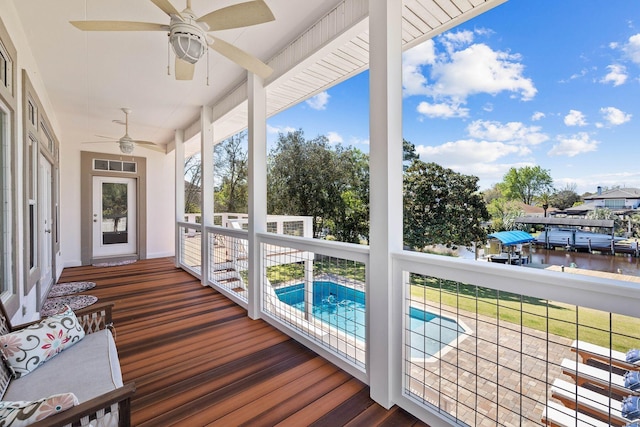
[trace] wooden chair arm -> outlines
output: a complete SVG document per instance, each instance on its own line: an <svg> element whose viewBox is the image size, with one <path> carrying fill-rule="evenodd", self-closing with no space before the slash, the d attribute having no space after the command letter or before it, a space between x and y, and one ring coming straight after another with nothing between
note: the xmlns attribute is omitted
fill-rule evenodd
<svg viewBox="0 0 640 427"><path fill-rule="evenodd" d="M79 422L81 418L93 415L99 410L107 408L115 403L119 403L119 427L130 427L130 401L131 397L135 392L135 384L132 382L126 384L122 387L104 394L58 414L54 415L36 423L32 424L32 427L60 427L70 425L75 422Z"/></svg>

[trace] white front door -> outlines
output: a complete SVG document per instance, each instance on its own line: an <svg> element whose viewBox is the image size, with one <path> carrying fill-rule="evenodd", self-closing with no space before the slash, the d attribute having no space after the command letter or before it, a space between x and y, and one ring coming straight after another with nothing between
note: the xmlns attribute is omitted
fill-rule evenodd
<svg viewBox="0 0 640 427"><path fill-rule="evenodd" d="M137 254L136 238L137 234L136 215L136 178L124 178L93 176L93 211L92 215L93 227L93 258L120 255Z"/></svg>
<svg viewBox="0 0 640 427"><path fill-rule="evenodd" d="M52 247L52 229L53 225L52 208L52 165L44 156L39 155L39 177L40 179L38 192L39 232L39 238L40 242L39 247L40 273L40 286L43 291L47 291L53 280L53 274L52 270L53 262L52 256L53 252Z"/></svg>

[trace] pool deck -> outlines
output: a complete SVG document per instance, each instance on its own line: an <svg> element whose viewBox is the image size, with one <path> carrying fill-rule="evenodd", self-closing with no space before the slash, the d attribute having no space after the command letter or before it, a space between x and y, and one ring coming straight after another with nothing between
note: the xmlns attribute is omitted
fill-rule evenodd
<svg viewBox="0 0 640 427"><path fill-rule="evenodd" d="M474 332L450 348L440 358L434 361L411 363L410 370L411 379L408 384L415 397L425 399L468 425L483 426L506 425L511 426L540 426L542 413L550 396L551 383L557 378L571 380L561 373L560 363L563 359L577 357L570 350L571 340L528 328L469 312L459 311L456 316L443 311L442 316L457 318ZM431 308L438 312L438 307Z"/></svg>

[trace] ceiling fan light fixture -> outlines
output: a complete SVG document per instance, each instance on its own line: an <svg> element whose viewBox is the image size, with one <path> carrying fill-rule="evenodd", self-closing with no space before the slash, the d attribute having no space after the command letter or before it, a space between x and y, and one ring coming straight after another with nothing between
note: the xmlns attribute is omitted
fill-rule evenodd
<svg viewBox="0 0 640 427"><path fill-rule="evenodd" d="M206 52L208 48L205 33L196 25L184 22L180 23L172 23L169 36L170 43L177 57L194 65Z"/></svg>
<svg viewBox="0 0 640 427"><path fill-rule="evenodd" d="M119 142L119 147L122 153L126 154L130 154L134 151L135 145L133 141L129 139L122 138Z"/></svg>

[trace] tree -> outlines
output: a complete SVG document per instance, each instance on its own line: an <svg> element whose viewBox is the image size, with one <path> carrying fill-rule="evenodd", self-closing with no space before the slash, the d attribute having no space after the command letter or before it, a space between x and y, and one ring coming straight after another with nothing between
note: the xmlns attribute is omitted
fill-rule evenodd
<svg viewBox="0 0 640 427"><path fill-rule="evenodd" d="M248 155L244 148L247 136L246 132L241 132L216 145L214 149L214 168L217 180L219 183L215 197L215 205L214 210L217 212L225 212L246 213L248 210Z"/></svg>
<svg viewBox="0 0 640 427"><path fill-rule="evenodd" d="M306 140L302 129L288 134L280 134L277 141L268 158L268 211L273 214L290 215L307 215L313 217L314 236L319 235L319 231L326 228L340 240L354 242L359 242L361 236L365 237L368 230L368 161L364 154L351 148L346 149L339 145L332 149L324 135L311 140Z"/></svg>
<svg viewBox="0 0 640 427"><path fill-rule="evenodd" d="M548 170L543 169L539 166L530 167L529 165L521 168L511 168L504 177L503 182L504 185L503 190L507 198L512 199L519 200L528 205L532 204L535 198L543 193L553 191L553 180L550 175Z"/></svg>
<svg viewBox="0 0 640 427"><path fill-rule="evenodd" d="M508 200L503 197L492 200L487 206L491 219L491 229L494 231L507 231L521 229L525 227L521 224L516 224L514 219L526 215L519 201Z"/></svg>
<svg viewBox="0 0 640 427"><path fill-rule="evenodd" d="M188 157L185 161L185 213L200 213L201 191L201 159L199 153Z"/></svg>
<svg viewBox="0 0 640 427"><path fill-rule="evenodd" d="M427 163L416 159L406 171L404 178L404 243L418 251L430 244L467 245L486 239L486 232L481 223L489 219L489 214L481 194L478 190L478 177L460 174L433 163Z"/></svg>
<svg viewBox="0 0 640 427"><path fill-rule="evenodd" d="M575 205L577 203L581 201L581 198L576 191L576 184L567 184L564 188L555 193L551 198L551 205L555 207L560 210L564 210Z"/></svg>
<svg viewBox="0 0 640 427"><path fill-rule="evenodd" d="M403 138L403 170L406 170L411 163L415 160L419 160L419 154L416 153L415 145Z"/></svg>

